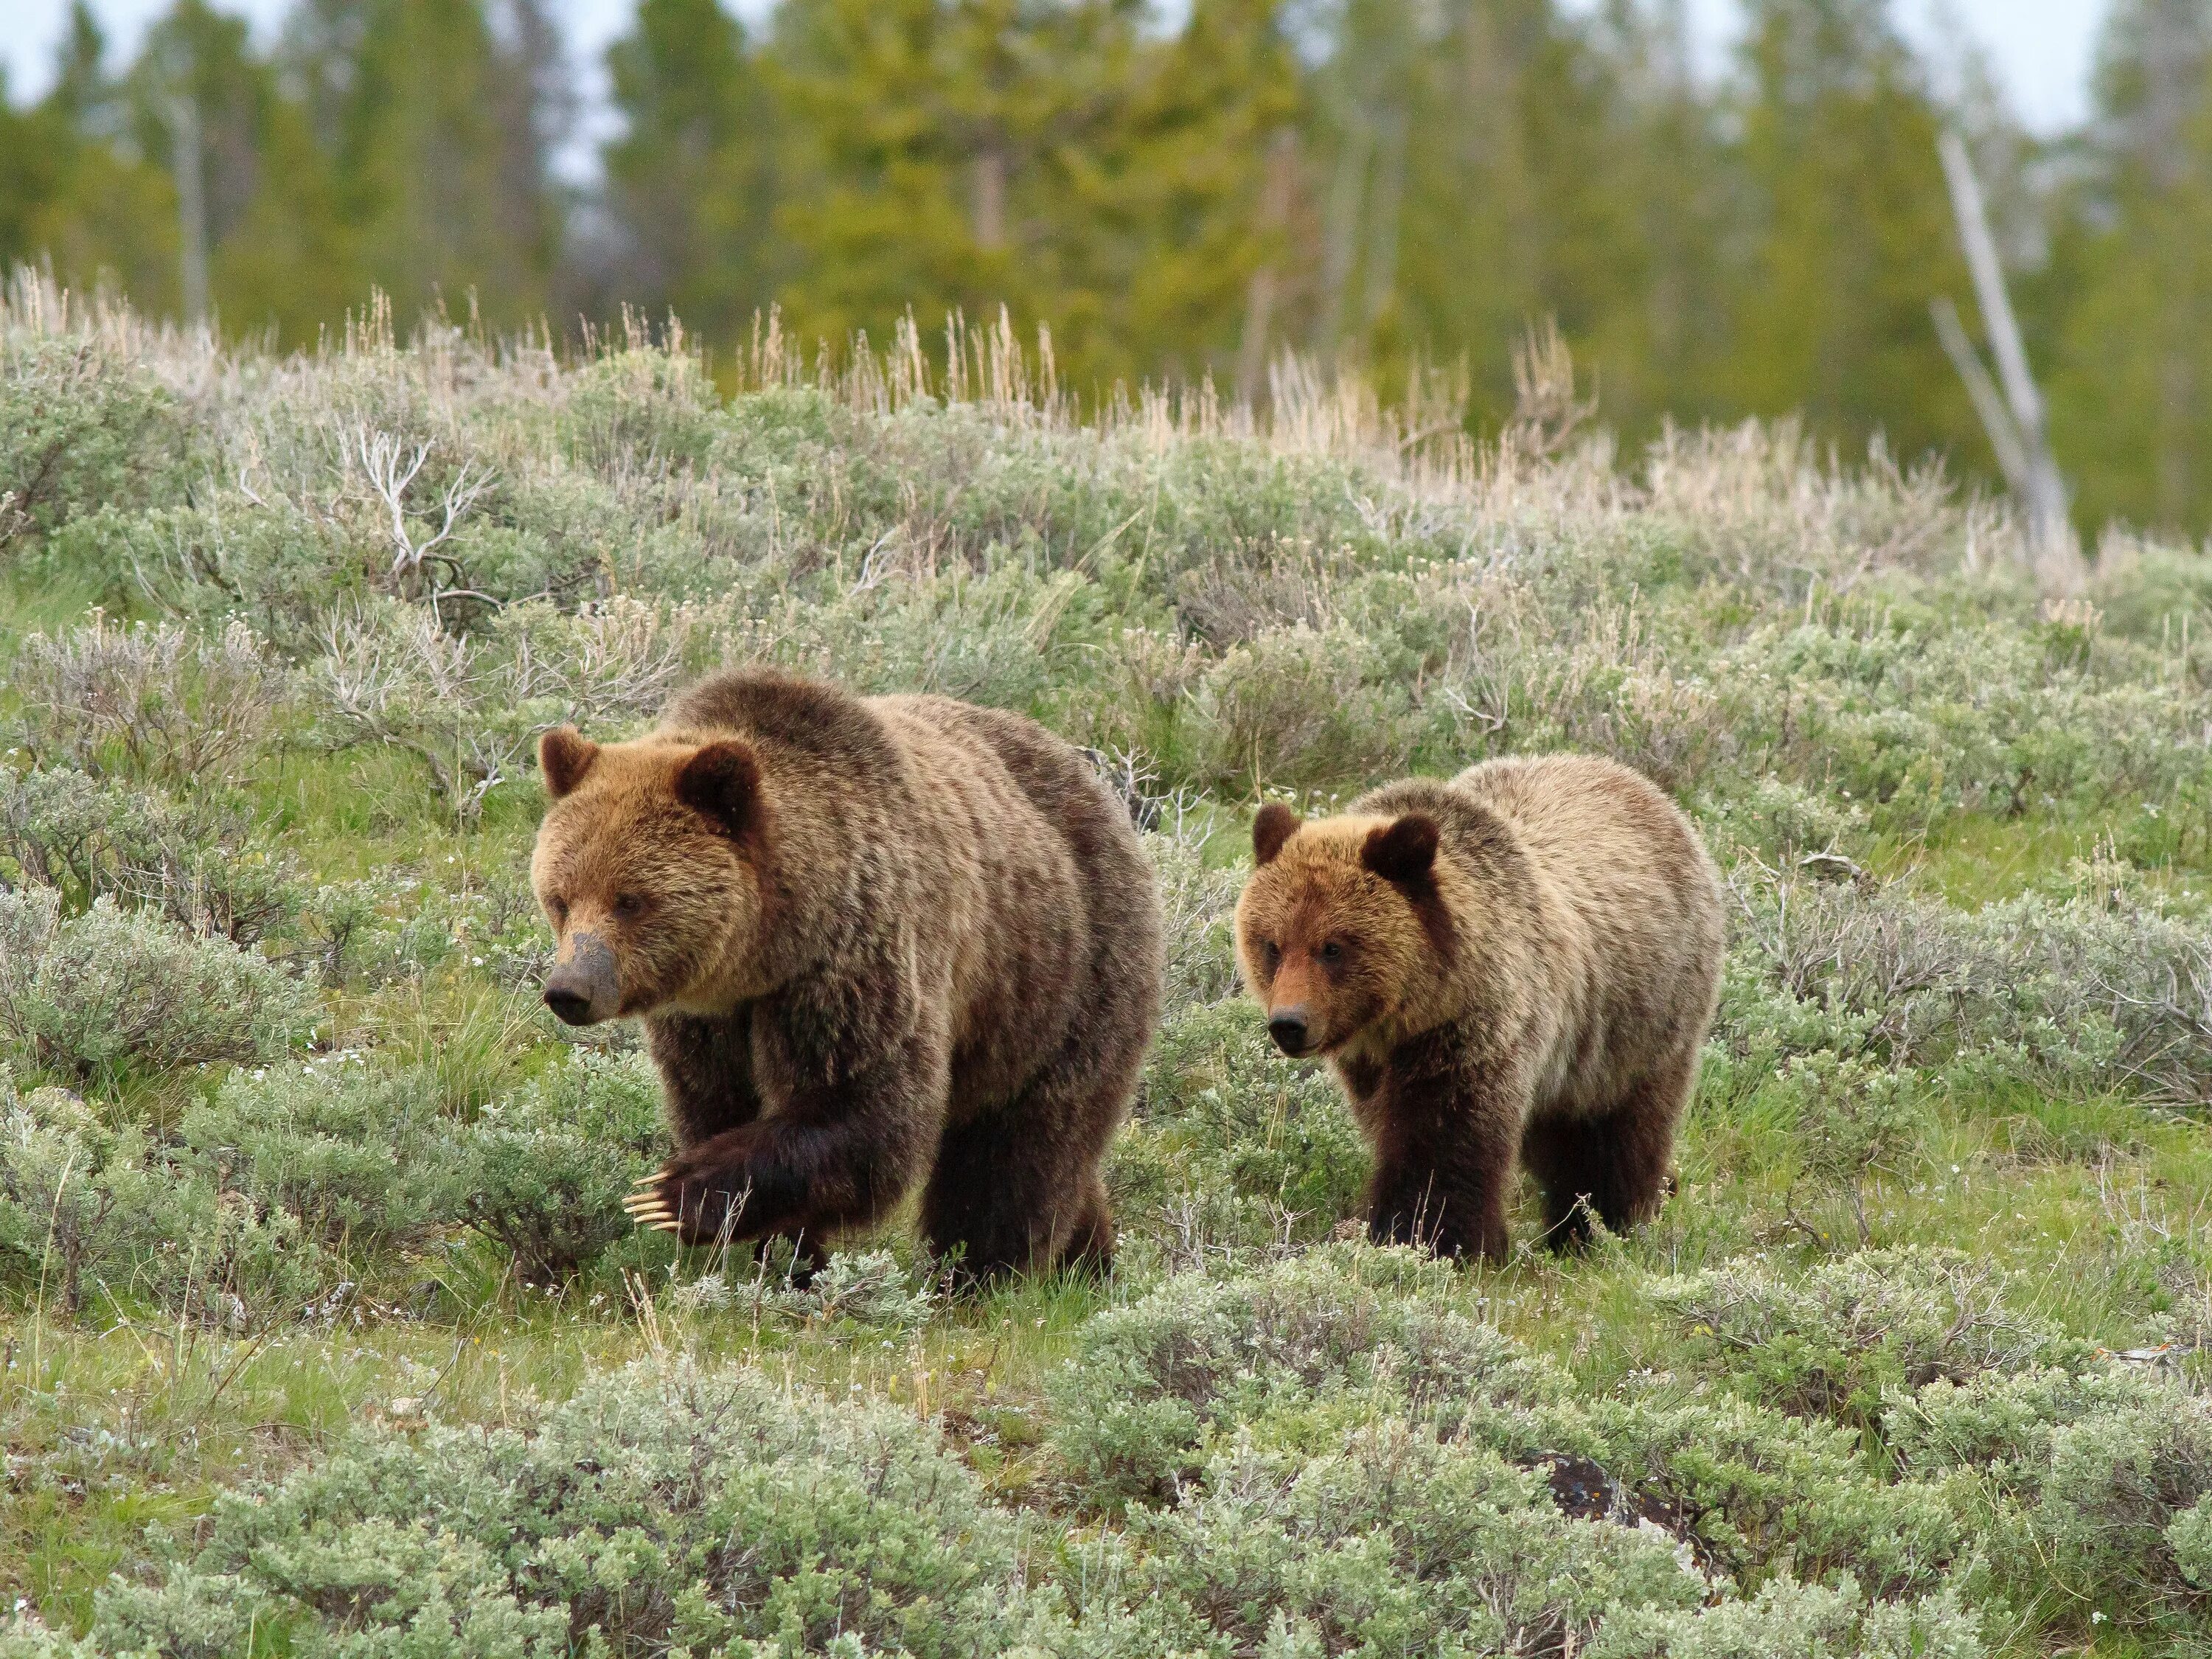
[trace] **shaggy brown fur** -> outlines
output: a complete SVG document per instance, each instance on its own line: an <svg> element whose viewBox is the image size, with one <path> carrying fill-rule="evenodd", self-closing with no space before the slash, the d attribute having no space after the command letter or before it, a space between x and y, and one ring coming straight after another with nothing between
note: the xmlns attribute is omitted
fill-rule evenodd
<svg viewBox="0 0 2212 1659"><path fill-rule="evenodd" d="M1253 826L1257 870L1240 900L1236 929L1243 975L1285 1052L1328 1057L1376 1156L1367 1211L1377 1242L1426 1241L1443 1254L1506 1254L1506 1191L1516 1151L1542 1188L1549 1241L1561 1246L1586 1237L1590 1210L1617 1231L1649 1217L1662 1200L1675 1127L1691 1095L1700 1048L1717 1001L1724 928L1717 878L1704 846L1680 812L1644 777L1600 757L1559 756L1487 762L1450 781L1403 780L1363 796L1346 816L1303 823L1280 805L1263 808Z"/></svg>
<svg viewBox="0 0 2212 1659"><path fill-rule="evenodd" d="M930 1243L977 1273L1109 1257L1114 1233L1098 1164L1130 1099L1157 1014L1162 953L1157 890L1125 811L1071 747L1025 718L930 696L860 697L775 673L743 671L712 678L675 699L657 730L638 743L594 744L564 727L543 739L540 759L552 802L540 830L532 879L560 941L545 999L567 1020L642 1017L680 1152L643 1189L633 1212L692 1241L782 1235L809 1242L882 1215L926 1176L921 1223Z"/></svg>

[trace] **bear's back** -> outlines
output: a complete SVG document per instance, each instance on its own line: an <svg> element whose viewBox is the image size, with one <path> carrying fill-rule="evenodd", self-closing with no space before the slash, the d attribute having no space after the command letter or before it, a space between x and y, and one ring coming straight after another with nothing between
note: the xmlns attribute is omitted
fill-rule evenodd
<svg viewBox="0 0 2212 1659"><path fill-rule="evenodd" d="M1610 894L1656 882L1677 892L1701 890L1712 881L1710 862L1698 838L1671 800L1644 775L1603 757L1576 754L1504 757L1470 767L1453 779L1449 787L1485 806L1510 825L1532 865L1571 893Z"/></svg>
<svg viewBox="0 0 2212 1659"><path fill-rule="evenodd" d="M854 778L878 779L899 770L901 757L892 736L864 701L838 688L765 668L725 671L702 679L674 697L665 710L658 729L665 735L702 740L719 735L736 735L764 741Z"/></svg>
<svg viewBox="0 0 2212 1659"><path fill-rule="evenodd" d="M1573 1048L1558 1056L1571 1074L1615 1075L1649 1048L1651 1032L1708 1018L1725 928L1717 872L1695 830L1668 797L1644 775L1599 756L1556 755L1499 759L1469 769L1451 781L1451 790L1481 805L1510 826L1539 886L1553 957L1577 992L1581 1035L1597 1045Z"/></svg>

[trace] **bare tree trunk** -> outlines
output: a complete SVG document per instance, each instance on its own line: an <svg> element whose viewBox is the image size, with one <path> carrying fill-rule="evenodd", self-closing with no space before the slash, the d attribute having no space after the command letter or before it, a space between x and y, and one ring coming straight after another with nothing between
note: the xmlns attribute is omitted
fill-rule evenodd
<svg viewBox="0 0 2212 1659"><path fill-rule="evenodd" d="M1385 106L1378 120L1379 139L1375 194L1369 228L1368 257L1363 285L1365 321L1371 326L1388 307L1394 292L1404 185L1408 118L1403 105L1394 102Z"/></svg>
<svg viewBox="0 0 2212 1659"><path fill-rule="evenodd" d="M1322 276L1323 307L1318 343L1324 350L1333 349L1340 337L1356 253L1362 204L1374 134L1365 112L1355 106L1350 110L1325 219Z"/></svg>
<svg viewBox="0 0 2212 1659"><path fill-rule="evenodd" d="M2002 464L2008 447L2017 456L2021 471L2014 489L2025 513L2035 558L2079 569L2080 556L2069 516L2066 486L2048 447L2043 403L2031 374L2014 313L2011 307L1982 194L1964 144L1955 131L1946 129L1938 144L1960 234L1996 363L2011 430L2001 435L2002 422L1990 432ZM1987 425L1997 411L1976 394L1977 407ZM1971 357L1972 349L1960 328L1955 339L1946 337L1947 350L1965 344ZM1974 376L1968 376L1969 394L1975 392Z"/></svg>
<svg viewBox="0 0 2212 1659"><path fill-rule="evenodd" d="M1258 228L1266 247L1261 261L1250 278L1237 369L1236 393L1238 403L1249 407L1257 396L1260 380L1265 370L1269 331L1281 282L1276 242L1288 220L1297 172L1297 138L1292 128L1279 129L1271 139L1259 209Z"/></svg>
<svg viewBox="0 0 2212 1659"><path fill-rule="evenodd" d="M973 164L973 235L978 247L989 252L1002 249L1006 242L1005 215L1006 211L1006 158L1003 150L993 143L978 151Z"/></svg>
<svg viewBox="0 0 2212 1659"><path fill-rule="evenodd" d="M187 84L172 99L170 106L173 156L173 174L179 198L180 242L180 295L184 318L189 326L204 323L209 309L209 249L201 135L196 97Z"/></svg>
<svg viewBox="0 0 2212 1659"><path fill-rule="evenodd" d="M2002 395L1982 362L1951 299L1939 296L1929 304L1941 343L1967 388L2010 489L2024 498L2030 488L2027 460Z"/></svg>

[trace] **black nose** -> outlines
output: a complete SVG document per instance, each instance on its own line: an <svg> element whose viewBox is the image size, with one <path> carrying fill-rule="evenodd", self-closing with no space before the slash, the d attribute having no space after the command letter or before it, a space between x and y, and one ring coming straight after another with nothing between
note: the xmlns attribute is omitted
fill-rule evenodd
<svg viewBox="0 0 2212 1659"><path fill-rule="evenodd" d="M574 1026L591 1023L592 1000L586 996L568 989L550 987L544 992L544 1000L553 1013L565 1023Z"/></svg>
<svg viewBox="0 0 2212 1659"><path fill-rule="evenodd" d="M1309 1030L1307 1020L1301 1012L1285 1011L1272 1016L1268 1023L1269 1034L1277 1045L1286 1054L1295 1055L1303 1054L1307 1048Z"/></svg>

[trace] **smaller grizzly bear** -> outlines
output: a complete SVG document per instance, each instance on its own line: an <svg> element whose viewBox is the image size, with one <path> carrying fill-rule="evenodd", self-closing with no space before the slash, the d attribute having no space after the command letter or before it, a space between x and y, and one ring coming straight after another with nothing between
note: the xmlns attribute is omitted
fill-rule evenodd
<svg viewBox="0 0 2212 1659"><path fill-rule="evenodd" d="M1675 806L1644 776L1601 757L1565 755L1486 762L1449 781L1401 780L1364 795L1345 816L1304 823L1280 804L1264 806L1253 824L1256 869L1237 908L1237 943L1246 985L1267 1012L1269 1033L1288 1055L1327 1057L1376 1158L1366 1210L1376 1243L1424 1242L1443 1255L1506 1255L1506 1200L1516 1151L1542 1189L1547 1240L1559 1249L1587 1239L1590 1210L1616 1232L1650 1217L1663 1197L1675 1128L1692 1093L1700 1048L1716 1006L1724 940L1720 884L1704 844Z"/></svg>
<svg viewBox="0 0 2212 1659"><path fill-rule="evenodd" d="M970 1275L1110 1258L1114 1231L1099 1164L1131 1099L1157 1014L1163 951L1157 887L1126 811L1073 747L1026 718L929 696L860 696L776 672L748 670L712 677L676 697L658 728L636 743L592 744L567 726L546 733L539 754L550 803L532 860L532 884L559 940L544 999L569 1024L640 1016L663 1084L678 1154L631 1201L635 1218L697 1242L787 1236L816 1263L826 1235L882 1217L919 1182L926 1238Z"/></svg>

